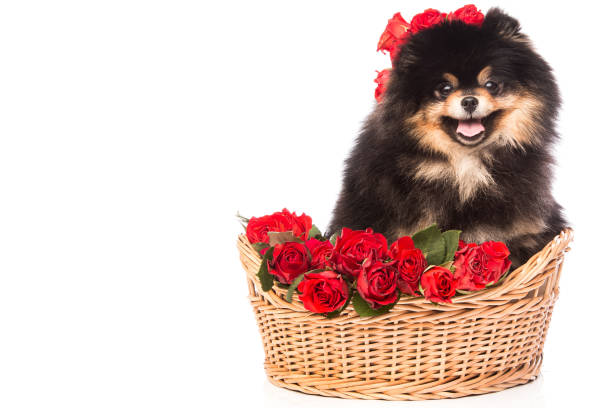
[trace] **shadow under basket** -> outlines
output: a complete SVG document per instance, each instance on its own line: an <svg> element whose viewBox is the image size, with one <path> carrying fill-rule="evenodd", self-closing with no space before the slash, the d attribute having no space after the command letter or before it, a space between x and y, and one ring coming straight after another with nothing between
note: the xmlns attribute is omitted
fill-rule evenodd
<svg viewBox="0 0 612 408"><path fill-rule="evenodd" d="M268 292L262 292L257 275L261 259L244 234L238 240L240 258L247 275L250 299L262 339L265 353L265 369L270 382L278 386L310 394L345 398L399 400L418 400L452 398L495 392L534 380L538 376L542 362L542 352L554 305L558 295L558 285L564 257L573 236L571 228L562 232L526 263L512 272L500 285L481 291L455 297L452 304L433 304L421 298L402 298L389 313L375 317L359 317L350 304L337 318L329 319L306 311L296 295L290 304L285 299L286 290L276 286Z"/></svg>

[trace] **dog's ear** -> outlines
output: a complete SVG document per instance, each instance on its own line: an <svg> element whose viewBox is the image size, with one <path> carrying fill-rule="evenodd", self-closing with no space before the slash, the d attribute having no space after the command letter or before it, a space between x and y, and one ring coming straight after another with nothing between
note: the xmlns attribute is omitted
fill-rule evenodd
<svg viewBox="0 0 612 408"><path fill-rule="evenodd" d="M510 16L500 9L498 8L492 8L487 13L484 20L482 28L488 30L495 32L502 37L510 39L521 39L525 37L520 31L521 28L518 20Z"/></svg>

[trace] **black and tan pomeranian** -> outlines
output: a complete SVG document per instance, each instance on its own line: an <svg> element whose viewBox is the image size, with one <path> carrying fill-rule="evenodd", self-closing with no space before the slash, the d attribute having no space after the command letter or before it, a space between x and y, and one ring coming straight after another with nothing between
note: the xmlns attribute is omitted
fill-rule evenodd
<svg viewBox="0 0 612 408"><path fill-rule="evenodd" d="M518 21L498 9L492 9L486 15L481 27L457 21L447 21L417 33L403 46L395 62L384 98L369 117L346 163L343 185L328 232L334 232L344 226L354 229L372 228L392 240L404 235L409 235L435 222L442 229L460 229L464 240L474 242L490 240L503 241L509 246L514 266L523 264L566 226L561 208L551 195L552 144L556 141L555 121L560 103L559 92L549 65L534 50L527 36L521 32Z"/></svg>

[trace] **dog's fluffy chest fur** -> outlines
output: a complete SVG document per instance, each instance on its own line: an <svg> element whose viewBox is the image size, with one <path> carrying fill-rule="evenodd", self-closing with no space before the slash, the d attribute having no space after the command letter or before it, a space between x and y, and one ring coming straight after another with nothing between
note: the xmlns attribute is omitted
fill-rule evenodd
<svg viewBox="0 0 612 408"><path fill-rule="evenodd" d="M414 176L415 178L430 182L435 181L450 181L457 190L458 195L460 202L465 202L469 200L481 189L494 189L494 180L481 158L476 155L470 154L456 155L448 160L427 160L417 166Z"/></svg>

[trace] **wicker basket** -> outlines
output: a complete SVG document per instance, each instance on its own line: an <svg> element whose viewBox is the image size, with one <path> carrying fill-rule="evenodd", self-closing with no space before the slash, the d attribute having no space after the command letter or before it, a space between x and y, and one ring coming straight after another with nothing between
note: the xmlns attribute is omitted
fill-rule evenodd
<svg viewBox="0 0 612 408"><path fill-rule="evenodd" d="M565 252L572 239L572 232L569 228L556 237L525 264L513 271L501 285L482 291L453 298L453 304L435 305L421 298L402 298L390 313L376 317L359 317L350 306L337 318L329 319L306 311L295 295L293 303L285 302L285 290L275 287L266 293L262 291L256 275L261 259L243 234L239 237L238 244L242 264L247 273L250 297L265 349L265 370L270 381L277 386L312 394L345 398L398 400L417 400L451 398L494 392L531 381L538 376L542 360L542 351L554 304L558 294L558 284Z"/></svg>

